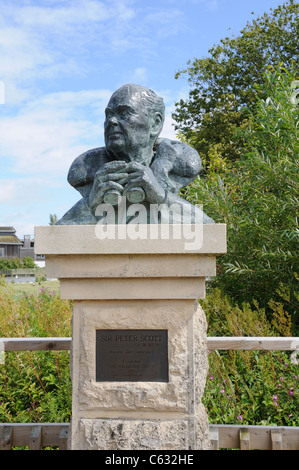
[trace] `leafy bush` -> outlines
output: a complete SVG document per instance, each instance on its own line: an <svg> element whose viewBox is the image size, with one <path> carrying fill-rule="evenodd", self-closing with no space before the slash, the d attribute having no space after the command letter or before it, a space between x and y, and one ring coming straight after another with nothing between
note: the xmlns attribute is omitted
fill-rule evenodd
<svg viewBox="0 0 299 470"><path fill-rule="evenodd" d="M297 411L299 404L299 361L296 352L258 351L209 351L209 358L210 368L203 400L208 412L210 423L217 424L279 425L284 426L299 425L299 419ZM289 336L292 328L289 314L282 309L278 310L271 323L267 320L264 310L259 308L257 304L253 310L249 304L236 305L218 289L213 289L207 295L206 299L201 302L207 317L209 336Z"/></svg>
<svg viewBox="0 0 299 470"><path fill-rule="evenodd" d="M22 260L18 258L1 258L0 261L0 271L10 269L30 268L34 268L36 267L34 261L32 257L24 257L23 260Z"/></svg>
<svg viewBox="0 0 299 470"><path fill-rule="evenodd" d="M14 260L13 259L9 259L1 258L0 261L0 270L13 269L15 268Z"/></svg>
<svg viewBox="0 0 299 470"><path fill-rule="evenodd" d="M0 365L0 422L68 422L71 414L71 384L69 366L69 351L45 351L35 352L25 351L23 352L5 352L5 365ZM22 295L15 299L14 290L4 281L0 287L0 337L16 337L71 336L70 320L72 311L70 302L61 300L56 293L46 288L41 288L38 295Z"/></svg>
<svg viewBox="0 0 299 470"><path fill-rule="evenodd" d="M33 258L28 256L29 257L24 257L22 261L23 262L23 266L26 268L35 268L34 258L33 260Z"/></svg>

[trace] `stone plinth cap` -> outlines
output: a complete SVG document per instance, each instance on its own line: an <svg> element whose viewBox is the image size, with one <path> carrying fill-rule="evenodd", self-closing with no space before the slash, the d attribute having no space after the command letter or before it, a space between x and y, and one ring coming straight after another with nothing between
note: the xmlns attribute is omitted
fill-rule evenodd
<svg viewBox="0 0 299 470"><path fill-rule="evenodd" d="M170 225L165 225L111 225L107 226L99 225L82 225L40 226L35 227L35 253L44 255L89 254L151 254L192 253L220 255L226 253L226 224Z"/></svg>

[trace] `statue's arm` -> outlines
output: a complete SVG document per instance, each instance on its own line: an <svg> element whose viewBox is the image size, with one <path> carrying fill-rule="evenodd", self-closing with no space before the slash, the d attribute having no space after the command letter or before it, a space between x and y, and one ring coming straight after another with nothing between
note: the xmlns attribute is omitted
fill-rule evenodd
<svg viewBox="0 0 299 470"><path fill-rule="evenodd" d="M96 224L98 220L92 212L88 204L88 199L83 197L68 211L64 215L58 222L57 225L92 225Z"/></svg>
<svg viewBox="0 0 299 470"><path fill-rule="evenodd" d="M107 162L111 161L111 158L104 147L99 147L87 151L77 157L73 162L69 170L67 179L70 185L77 189L83 197L87 197L91 190L96 172Z"/></svg>

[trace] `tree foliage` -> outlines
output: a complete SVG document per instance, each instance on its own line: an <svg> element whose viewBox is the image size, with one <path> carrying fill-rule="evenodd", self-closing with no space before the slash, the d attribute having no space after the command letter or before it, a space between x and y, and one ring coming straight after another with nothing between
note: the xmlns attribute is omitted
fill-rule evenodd
<svg viewBox="0 0 299 470"><path fill-rule="evenodd" d="M0 271L3 270L17 269L21 269L26 268L31 269L36 267L35 264L34 259L31 257L25 257L21 260L20 258L1 258L0 261Z"/></svg>
<svg viewBox="0 0 299 470"><path fill-rule="evenodd" d="M208 51L210 56L188 62L188 68L180 71L176 74L176 78L187 76L191 88L188 99L176 103L176 110L173 117L177 123L176 127L181 137L187 139L199 152L203 161L204 168L209 169L210 164L216 160L216 166L226 161L235 161L243 151L243 141L235 138L235 130L245 128L251 123L246 109L253 109L258 99L264 97L262 88L256 89L255 85L263 83L263 75L268 66L275 66L282 62L286 68L292 68L293 64L298 63L299 25L299 3L289 0L282 5L247 24L238 37L227 37Z"/></svg>
<svg viewBox="0 0 299 470"><path fill-rule="evenodd" d="M59 219L58 218L56 214L50 214L49 217L49 225L56 225Z"/></svg>
<svg viewBox="0 0 299 470"><path fill-rule="evenodd" d="M271 299L272 305L278 308L280 303L292 314L296 314L296 320L299 325L298 296L299 252L298 201L299 189L298 174L299 152L299 109L296 92L297 80L294 74L281 68L277 70L271 69L264 75L263 85L257 85L257 93L267 97L266 99L258 98L254 113L250 115L251 124L247 129L242 131L242 138L246 143L246 150L239 160L220 177L217 173L211 171L202 182L197 180L185 191L184 196L192 202L203 202L205 212L217 222L227 223L228 235L228 253L219 259L219 272L215 281L232 297L241 302L256 299L262 307L267 308Z"/></svg>

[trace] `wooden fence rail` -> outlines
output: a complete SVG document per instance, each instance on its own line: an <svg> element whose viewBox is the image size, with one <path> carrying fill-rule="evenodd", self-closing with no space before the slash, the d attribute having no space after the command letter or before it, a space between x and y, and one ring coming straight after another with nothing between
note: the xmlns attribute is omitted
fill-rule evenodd
<svg viewBox="0 0 299 470"><path fill-rule="evenodd" d="M69 423L15 423L4 424L0 424L0 450L10 450L14 447L24 447L28 446L30 450L39 450L43 447L57 447L61 450L67 450L67 443L69 427Z"/></svg>
<svg viewBox="0 0 299 470"><path fill-rule="evenodd" d="M252 426L232 425L210 425L210 432L211 450L228 449L253 450L299 450L299 427ZM16 447L24 447L28 446L30 450L39 450L45 447L55 447L61 450L67 450L69 427L68 423L6 423L0 425L0 450L10 450Z"/></svg>
<svg viewBox="0 0 299 470"><path fill-rule="evenodd" d="M240 425L210 425L211 448L217 450L222 448L247 450L252 449L275 450L299 450L299 427L254 426ZM29 446L29 449L36 450L46 446L56 447L62 450L67 449L69 423L5 423L0 425L0 450L8 450L14 447ZM209 350L278 350L299 351L299 337L207 337L207 345ZM70 350L72 338L68 337L42 337L38 338L0 338L0 351L15 351L60 350Z"/></svg>
<svg viewBox="0 0 299 470"><path fill-rule="evenodd" d="M0 338L0 351L27 351L50 350L70 350L71 346L72 338L68 337L38 337L33 338L27 337L29 338Z"/></svg>
<svg viewBox="0 0 299 470"><path fill-rule="evenodd" d="M211 448L214 450L218 450L222 448L229 449L252 450L299 450L299 427L254 426L240 425L210 425L210 432Z"/></svg>
<svg viewBox="0 0 299 470"><path fill-rule="evenodd" d="M207 345L209 350L280 350L299 351L299 337L207 337ZM0 338L0 350L8 351L35 350L69 350L71 346L72 337L44 337L34 338L30 338Z"/></svg>
<svg viewBox="0 0 299 470"><path fill-rule="evenodd" d="M294 351L299 350L299 337L208 337L207 339L208 349L213 350L285 350Z"/></svg>

